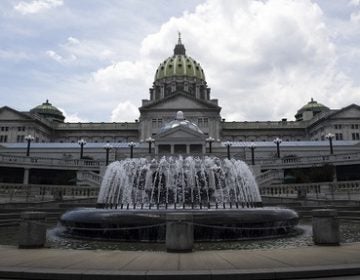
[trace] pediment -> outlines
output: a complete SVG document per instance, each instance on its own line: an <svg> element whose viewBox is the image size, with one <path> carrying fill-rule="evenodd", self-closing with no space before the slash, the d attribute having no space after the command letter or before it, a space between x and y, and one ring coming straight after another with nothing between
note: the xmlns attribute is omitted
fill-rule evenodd
<svg viewBox="0 0 360 280"><path fill-rule="evenodd" d="M140 107L140 112L142 108L143 109L160 110L164 109L169 110L176 110L176 111L189 109L196 110L212 109L213 110L220 110L220 107L207 101L195 99L195 98L179 93L181 94L175 94L173 95L153 103L148 104Z"/></svg>
<svg viewBox="0 0 360 280"><path fill-rule="evenodd" d="M176 127L172 129L170 129L155 136L155 140L157 141L162 140L170 140L168 141L174 140L181 141L185 140L190 142L195 140L200 141L198 140L204 141L204 140L206 136L203 134L188 128L184 127Z"/></svg>
<svg viewBox="0 0 360 280"><path fill-rule="evenodd" d="M24 114L9 107L5 106L1 108L0 109L0 120L12 120L10 121L17 120L27 120L30 118Z"/></svg>
<svg viewBox="0 0 360 280"><path fill-rule="evenodd" d="M356 105L351 105L349 106L344 108L338 111L329 117L332 119L347 119L360 118L360 107Z"/></svg>

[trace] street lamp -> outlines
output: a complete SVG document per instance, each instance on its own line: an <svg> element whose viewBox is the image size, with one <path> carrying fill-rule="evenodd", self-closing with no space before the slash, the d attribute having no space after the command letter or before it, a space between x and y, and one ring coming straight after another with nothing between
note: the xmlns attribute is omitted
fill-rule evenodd
<svg viewBox="0 0 360 280"><path fill-rule="evenodd" d="M208 143L209 143L209 153L212 153L212 143L216 140L212 137L209 137L204 140Z"/></svg>
<svg viewBox="0 0 360 280"><path fill-rule="evenodd" d="M145 140L148 144L148 153L151 154L151 151L152 143L156 140L151 137L149 137Z"/></svg>
<svg viewBox="0 0 360 280"><path fill-rule="evenodd" d="M280 145L282 142L282 140L278 137L273 140L273 141L277 146L277 157L280 158Z"/></svg>
<svg viewBox="0 0 360 280"><path fill-rule="evenodd" d="M334 134L330 133L326 134L325 137L329 140L330 152L331 156L333 153L333 143L332 143L334 136Z"/></svg>
<svg viewBox="0 0 360 280"><path fill-rule="evenodd" d="M84 139L80 139L79 141L78 139L78 143L80 146L80 159L83 159L83 153L84 145L86 145L86 141Z"/></svg>
<svg viewBox="0 0 360 280"><path fill-rule="evenodd" d="M29 135L26 136L25 139L27 142L27 147L26 156L28 157L30 154L30 146L31 142L35 139L34 138L33 136L29 134Z"/></svg>
<svg viewBox="0 0 360 280"><path fill-rule="evenodd" d="M134 146L135 146L137 145L133 142L131 142L127 145L130 147L130 158L133 158L133 150Z"/></svg>
<svg viewBox="0 0 360 280"><path fill-rule="evenodd" d="M232 145L232 143L228 141L223 144L227 147L227 157L230 161L231 157L230 152L230 148Z"/></svg>
<svg viewBox="0 0 360 280"><path fill-rule="evenodd" d="M108 143L104 145L104 148L106 152L106 167L109 163L109 154L110 150L114 147Z"/></svg>
<svg viewBox="0 0 360 280"><path fill-rule="evenodd" d="M253 143L252 143L248 146L251 150L251 164L254 165L255 165L255 161L254 152L256 145Z"/></svg>

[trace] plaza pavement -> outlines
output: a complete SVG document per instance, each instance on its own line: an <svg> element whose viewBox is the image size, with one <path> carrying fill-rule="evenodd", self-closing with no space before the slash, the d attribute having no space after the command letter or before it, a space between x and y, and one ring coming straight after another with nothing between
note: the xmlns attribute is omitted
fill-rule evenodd
<svg viewBox="0 0 360 280"><path fill-rule="evenodd" d="M230 279L302 279L346 275L360 275L360 243L352 243L339 246L313 246L296 248L263 250L236 250L198 251L191 253L174 253L139 251L81 250L59 249L19 249L13 246L0 246L0 279L99 279L103 280L112 279L217 279L225 280Z"/></svg>

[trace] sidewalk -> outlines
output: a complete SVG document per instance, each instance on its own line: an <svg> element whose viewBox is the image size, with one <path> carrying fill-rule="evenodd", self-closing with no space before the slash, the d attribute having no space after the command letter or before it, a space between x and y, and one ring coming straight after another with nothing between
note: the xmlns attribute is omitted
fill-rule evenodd
<svg viewBox="0 0 360 280"><path fill-rule="evenodd" d="M306 278L324 276L353 275L360 275L360 242L333 247L321 247L315 246L290 249L256 250L236 250L202 251L178 254L161 252L88 250L48 249L20 249L10 246L0 246L0 278L33 279L169 279L276 279L287 279Z"/></svg>

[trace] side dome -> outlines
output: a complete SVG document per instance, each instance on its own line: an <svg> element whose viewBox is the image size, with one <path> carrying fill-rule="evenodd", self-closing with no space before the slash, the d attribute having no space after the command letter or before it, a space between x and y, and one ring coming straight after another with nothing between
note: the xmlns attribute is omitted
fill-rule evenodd
<svg viewBox="0 0 360 280"><path fill-rule="evenodd" d="M312 98L310 99L312 100L298 110L295 116L296 120L299 121L304 120L308 120L319 113L329 111L330 109L326 106L320 103L319 103Z"/></svg>
<svg viewBox="0 0 360 280"><path fill-rule="evenodd" d="M159 66L156 71L155 76L155 81L160 80L166 78L175 77L179 77L196 78L205 81L205 75L203 70L199 63L191 57L186 55L186 50L184 46L181 41L181 37L179 36L178 42L174 49L174 55L164 60Z"/></svg>
<svg viewBox="0 0 360 280"><path fill-rule="evenodd" d="M64 122L65 117L61 111L46 100L46 102L42 103L43 104L37 106L30 110L31 113L34 113L39 115L43 117L48 120L56 122Z"/></svg>

